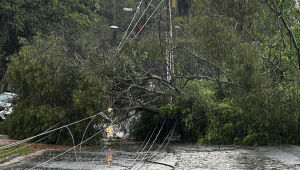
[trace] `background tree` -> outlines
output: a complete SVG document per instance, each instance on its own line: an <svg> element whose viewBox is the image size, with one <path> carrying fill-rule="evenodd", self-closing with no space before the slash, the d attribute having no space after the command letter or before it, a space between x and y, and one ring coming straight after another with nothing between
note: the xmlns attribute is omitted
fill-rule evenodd
<svg viewBox="0 0 300 170"><path fill-rule="evenodd" d="M0 31L0 79L1 79L6 69L6 66L8 62L8 56L17 53L21 46L19 38L24 38L31 40L36 33L48 34L54 32L58 32L67 37L71 34L78 34L92 24L94 14L96 1L92 0L84 1L70 0L72 1L61 1L49 0L45 1L41 0L35 1L22 1L24 0L16 1L4 0L0 2L0 22L1 26Z"/></svg>

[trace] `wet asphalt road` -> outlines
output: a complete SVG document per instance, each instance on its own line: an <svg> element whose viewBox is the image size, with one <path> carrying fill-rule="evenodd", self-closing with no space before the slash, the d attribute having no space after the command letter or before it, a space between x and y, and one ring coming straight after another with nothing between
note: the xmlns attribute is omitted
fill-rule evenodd
<svg viewBox="0 0 300 170"><path fill-rule="evenodd" d="M38 165L61 153L57 151L44 153L40 156L26 159L2 169L29 169L38 166L34 169L51 170L61 170L78 169L87 170L118 169L159 169L166 170L175 168L176 169L231 169L300 169L300 147L288 145L286 146L280 146L247 148L232 146L221 147L215 146L200 146L188 145L170 146L159 152L157 152L157 148L154 148L146 154L147 150L142 153L136 152L140 147L137 145L126 145L122 146L99 148L94 148L90 150L72 152L63 155L53 160L41 165Z"/></svg>

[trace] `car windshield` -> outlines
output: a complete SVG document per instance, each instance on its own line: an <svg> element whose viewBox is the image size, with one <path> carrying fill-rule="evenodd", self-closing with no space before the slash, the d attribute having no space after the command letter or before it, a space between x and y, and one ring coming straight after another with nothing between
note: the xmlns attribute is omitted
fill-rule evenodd
<svg viewBox="0 0 300 170"><path fill-rule="evenodd" d="M0 95L0 102L10 102L15 96L15 94L11 93L3 93L1 94Z"/></svg>

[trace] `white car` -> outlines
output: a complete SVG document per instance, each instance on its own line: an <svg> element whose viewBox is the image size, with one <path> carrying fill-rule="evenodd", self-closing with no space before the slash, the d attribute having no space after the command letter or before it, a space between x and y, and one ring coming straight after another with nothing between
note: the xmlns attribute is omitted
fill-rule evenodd
<svg viewBox="0 0 300 170"><path fill-rule="evenodd" d="M12 93L5 92L1 94L0 95L0 120L5 120L5 115L8 115L12 113L13 111L12 101L16 98L16 94Z"/></svg>

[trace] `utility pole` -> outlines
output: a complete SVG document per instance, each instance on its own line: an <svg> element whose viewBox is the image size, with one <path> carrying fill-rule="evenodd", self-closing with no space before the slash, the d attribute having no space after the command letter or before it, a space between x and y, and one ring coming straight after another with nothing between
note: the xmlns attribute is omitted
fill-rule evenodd
<svg viewBox="0 0 300 170"><path fill-rule="evenodd" d="M116 26L116 4L115 0L112 0L113 6L113 26ZM113 38L112 43L114 46L117 42L117 29L114 29L113 32Z"/></svg>
<svg viewBox="0 0 300 170"><path fill-rule="evenodd" d="M112 0L113 6L113 25L116 25L116 5L115 0Z"/></svg>
<svg viewBox="0 0 300 170"><path fill-rule="evenodd" d="M167 14L169 21L169 33L166 34L166 41L167 45L166 48L166 52L167 70L167 80L170 82L172 79L172 74L174 74L174 66L173 49L172 51L173 45L173 33L172 16L172 9L171 0L167 0Z"/></svg>
<svg viewBox="0 0 300 170"><path fill-rule="evenodd" d="M173 48L173 31L172 16L172 7L171 0L169 0L169 10L170 20L169 18L170 22L170 58L171 64L170 62L171 70L171 75L175 74L174 73L174 63Z"/></svg>

